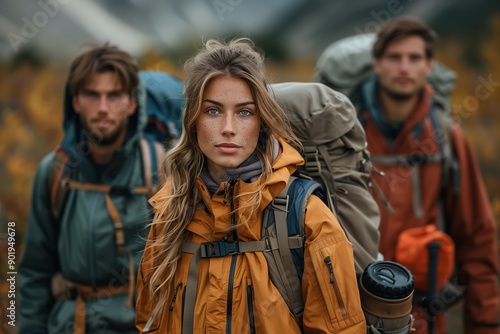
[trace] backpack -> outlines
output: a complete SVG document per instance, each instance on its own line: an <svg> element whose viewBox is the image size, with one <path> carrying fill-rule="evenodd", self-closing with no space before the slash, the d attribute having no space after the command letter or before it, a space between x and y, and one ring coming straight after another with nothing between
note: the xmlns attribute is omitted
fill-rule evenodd
<svg viewBox="0 0 500 334"><path fill-rule="evenodd" d="M183 243L182 252L194 254L189 270L185 301L183 332L191 332L194 316L194 303L196 299L197 276L197 263L200 258L219 257L235 253L254 252L263 252L267 261L271 280L282 296L298 323L302 325L303 304L301 286L301 280L304 267L303 250L305 237L304 226L304 218L307 201L312 194L319 196L335 214L353 246L356 272L359 276L366 266L377 259L379 235L378 231L379 217L378 207L370 193L371 166L369 153L366 148L364 131L356 117L355 109L345 96L319 83L284 83L271 85L271 92L287 115L295 134L299 137L304 147L302 152L305 162L290 179L285 189L278 195L264 211L261 240L250 242L228 242L224 240L199 244Z"/></svg>
<svg viewBox="0 0 500 334"><path fill-rule="evenodd" d="M333 43L322 53L317 62L314 80L325 84L346 94L351 100L359 112L362 108L361 85L373 75L372 66L372 48L376 38L375 33L348 37ZM419 163L438 163L442 165L443 174L442 181L442 189L440 199L440 210L439 229L447 231L444 212L444 198L446 190L452 180L455 195L460 193L459 177L459 165L453 151L451 140L451 126L452 122L450 102L450 94L455 89L456 74L434 59L432 71L427 80L434 89L433 106L429 114L436 136L440 153L423 157ZM388 156L380 157L372 156L372 161L381 164L389 165L394 164L401 164L405 166L415 165L415 157ZM418 187L412 187L416 190L413 195L416 217L422 215L420 198L421 194L417 192ZM358 118L364 123L363 115L359 113Z"/></svg>
<svg viewBox="0 0 500 334"><path fill-rule="evenodd" d="M144 132L146 135L163 144L167 149L171 147L174 141L179 138L182 130L182 111L185 99L183 93L183 82L174 76L168 73L152 71L139 71L139 78L142 86L145 87L145 103L147 115L147 123Z"/></svg>
<svg viewBox="0 0 500 334"><path fill-rule="evenodd" d="M166 149L179 135L182 128L182 110L184 102L183 91L183 84L180 80L169 74L161 72L141 71L139 75L140 85L137 92L138 104L145 105L147 113L147 124L140 142L141 153L144 175L145 187L112 187L108 185L100 184L82 183L71 180L72 165L69 161L73 152L61 146L56 148L55 155L50 168L48 182L50 197L51 212L55 220L59 219L67 193L71 189L81 189L102 192L106 193L106 205L114 223L118 254L124 253L124 239L123 226L117 210L109 194L138 195L153 195L160 181L158 177L159 164L163 159Z"/></svg>
<svg viewBox="0 0 500 334"><path fill-rule="evenodd" d="M324 187L327 205L335 214L353 247L356 273L360 275L367 266L378 258L379 226L379 209L370 192L372 167L370 154L367 149L367 145L364 130L357 118L355 109L347 97L320 83L282 83L271 85L271 90L278 103L287 115L293 130L303 145L302 155L306 163L298 168L296 176L313 179Z"/></svg>
<svg viewBox="0 0 500 334"><path fill-rule="evenodd" d="M376 34L362 34L344 38L331 44L319 57L317 62L313 81L322 83L344 94L349 97L356 107L359 101L360 85L373 75L372 66L372 49L376 39ZM454 89L456 84L456 74L438 61L434 59L431 73L427 79L433 88L435 98L443 110L449 115L450 111L450 95Z"/></svg>
<svg viewBox="0 0 500 334"><path fill-rule="evenodd" d="M346 96L319 83L283 83L271 85L271 90L276 100L288 117L293 130L303 144L303 151L298 148L306 163L298 169L283 192L275 198L264 214L263 236L277 236L279 249L264 253L268 263L271 280L280 292L297 320L302 324L303 303L300 283L304 267L303 252L305 208L310 195L314 194L322 199L335 215L353 246L356 273L358 277L368 265L378 259L379 225L379 210L370 192L372 167L363 128L357 118L355 109ZM299 237L301 242L292 242ZM295 267L296 271L286 269ZM288 243L285 237L288 234Z"/></svg>
<svg viewBox="0 0 500 334"><path fill-rule="evenodd" d="M399 165L412 168L412 172L418 176L418 169L420 164L436 163L440 164L442 169L441 188L439 199L438 231L431 232L434 236L449 232L445 216L446 191L451 186L455 195L460 194L459 164L453 150L451 136L451 128L452 122L450 96L455 87L456 79L456 74L438 61L434 59L432 71L427 80L433 89L433 105L429 115L437 141L439 153L422 156L417 158L408 156L372 156L372 162L384 165ZM314 80L323 83L348 95L359 112L364 108L362 100L361 87L373 75L372 66L372 49L376 39L376 34L368 34L348 37L331 44L318 59L314 76ZM449 272L450 268L441 268L445 262L440 260L439 265L433 264L425 258L425 268L416 270L414 274L417 288L421 286L428 287L427 276L442 272ZM413 231L404 231L400 237L404 241L398 240L397 252L415 252L415 247L405 246L405 238L413 238L413 234L426 235L430 227L423 227ZM420 186L413 186L413 198L416 217L423 216ZM413 254L396 254L396 260L400 259L407 268L419 268L422 263L419 258L414 264L409 261ZM446 283L444 287L453 289L453 303L459 300L464 288L454 283ZM454 247L443 247L439 256L453 259ZM419 254L425 254L429 252L421 241ZM358 118L364 123L363 114L359 113ZM446 236L441 236L433 240L445 240ZM442 282L431 288L442 288ZM418 177L413 177L413 182L419 182ZM457 281L455 272L451 280Z"/></svg>

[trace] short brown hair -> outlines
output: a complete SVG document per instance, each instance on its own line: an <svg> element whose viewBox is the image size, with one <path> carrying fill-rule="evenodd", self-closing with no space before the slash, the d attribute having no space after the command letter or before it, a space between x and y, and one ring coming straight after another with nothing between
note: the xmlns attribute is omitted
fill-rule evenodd
<svg viewBox="0 0 500 334"><path fill-rule="evenodd" d="M101 46L96 46L75 58L71 64L68 79L68 85L72 95L77 95L82 88L95 73L114 72L118 77L122 85L125 92L131 97L133 97L139 82L138 75L138 66L136 61L131 55L115 46L106 43Z"/></svg>
<svg viewBox="0 0 500 334"><path fill-rule="evenodd" d="M389 23L380 29L377 35L377 39L373 47L373 54L374 58L381 58L386 48L393 41L405 37L416 35L421 37L425 42L425 50L427 58L433 58L434 48L434 43L437 38L436 33L421 21L413 17L402 16L394 19Z"/></svg>

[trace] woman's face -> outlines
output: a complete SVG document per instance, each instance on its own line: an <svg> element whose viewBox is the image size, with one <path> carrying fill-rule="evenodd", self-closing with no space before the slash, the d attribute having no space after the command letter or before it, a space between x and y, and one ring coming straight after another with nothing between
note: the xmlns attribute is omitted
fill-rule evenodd
<svg viewBox="0 0 500 334"><path fill-rule="evenodd" d="M245 161L255 150L257 145L261 124L260 114L256 107L255 102L248 84L243 79L229 76L218 76L211 80L206 87L203 95L200 115L196 123L198 145L208 161L208 170L215 181L221 182L224 178L227 169L237 167Z"/></svg>

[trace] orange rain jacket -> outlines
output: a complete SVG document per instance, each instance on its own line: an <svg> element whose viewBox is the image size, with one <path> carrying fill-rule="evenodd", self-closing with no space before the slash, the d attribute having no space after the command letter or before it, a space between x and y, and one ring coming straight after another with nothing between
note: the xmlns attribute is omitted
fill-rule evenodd
<svg viewBox="0 0 500 334"><path fill-rule="evenodd" d="M467 334L499 334L500 330L496 327L499 301L497 277L498 273L498 257L496 225L479 169L463 133L457 124L452 123L452 145L460 166L459 180L460 190L458 195L453 192L453 182L448 182L446 210L446 222L449 232L455 243L459 283L467 286L464 316ZM405 229L438 223L438 216L441 185L441 165L437 163L427 163L419 167L420 186L423 214L420 218L415 215L412 184L412 170L408 167L393 165L374 165L386 175L374 175L376 181L392 206L395 212L392 216L379 201L381 212L380 235L380 250L386 260L395 260L395 248L399 234ZM365 124L368 147L373 157L384 155L412 155L438 153L439 149L429 114L431 107L432 88L427 86L419 104L407 120L391 145L367 110L360 111ZM418 330L416 334L427 333L427 320L417 315L415 326ZM437 319L437 329L436 334L443 333L445 329L444 316ZM414 129L423 123L420 135L416 139ZM416 316L418 308L414 307ZM484 326L476 326L480 322Z"/></svg>
<svg viewBox="0 0 500 334"><path fill-rule="evenodd" d="M233 333L238 334L251 333L301 333L301 329L282 297L269 278L267 262L261 252L237 254L231 276L233 256L200 259L198 265L198 284L194 315L194 333ZM352 246L332 213L318 197L311 196L306 206L305 225L306 238L304 256L305 266L302 281L302 289L304 302L303 327L305 333L366 333L365 321L361 306L355 273ZM298 152L285 142L280 140L282 151L273 163L273 172L262 193L262 203L249 219L237 217L237 221L248 221L237 228L238 239L242 241L255 241L261 238L262 215L265 208L284 188L290 176L303 161ZM204 183L198 178L197 187L202 196L204 204L200 204L188 228L188 241L195 243L221 240L231 226L230 204L223 204L223 184L212 198ZM181 333L184 302L181 297L185 289L192 254L183 253L171 286L171 292L178 286L178 298L174 298L173 293L169 296L164 310L151 326L150 332L165 333ZM146 249L138 275L137 326L141 333L150 316L151 304L146 283L151 272L151 249ZM260 177L256 182L249 184L239 180L235 183L235 192L243 193L254 191L261 181ZM331 259L333 269L342 300L338 299L330 279L330 271L324 260L328 255ZM161 232L151 228L149 239ZM248 200L247 195L238 199L236 205ZM248 211L243 211L242 215L249 215Z"/></svg>

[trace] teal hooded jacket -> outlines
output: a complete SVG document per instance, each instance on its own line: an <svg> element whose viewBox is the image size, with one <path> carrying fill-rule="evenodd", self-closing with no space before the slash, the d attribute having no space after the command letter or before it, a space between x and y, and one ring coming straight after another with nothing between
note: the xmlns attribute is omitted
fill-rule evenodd
<svg viewBox="0 0 500 334"><path fill-rule="evenodd" d="M105 193L82 190L69 190L58 219L54 218L51 212L49 184L48 178L55 154L53 151L42 160L36 173L32 195L23 251L18 269L19 281L18 295L19 305L19 333L72 333L75 309L75 299L55 300L51 290L51 279L59 271L65 279L79 284L97 287L129 283L129 254L118 255L113 222L106 206ZM136 187L145 185L140 143L147 120L146 107L146 92L143 81L138 91L137 110L129 119L125 144L115 151L105 170L97 172L86 149L82 125L72 106L72 98L67 89L64 106L64 138L59 146L68 153L72 180L88 183L103 184L120 187ZM86 300L86 333L137 333L135 326L135 306L126 308L127 293ZM133 256L136 271L140 260L148 231L146 227L153 217L145 195L110 194L124 224L125 246ZM158 101L162 101L167 87L157 84L147 90L147 95L156 95ZM151 82L161 82L163 73L157 73L159 80L153 81L155 74L148 73ZM167 104L160 104L160 108L168 108Z"/></svg>

